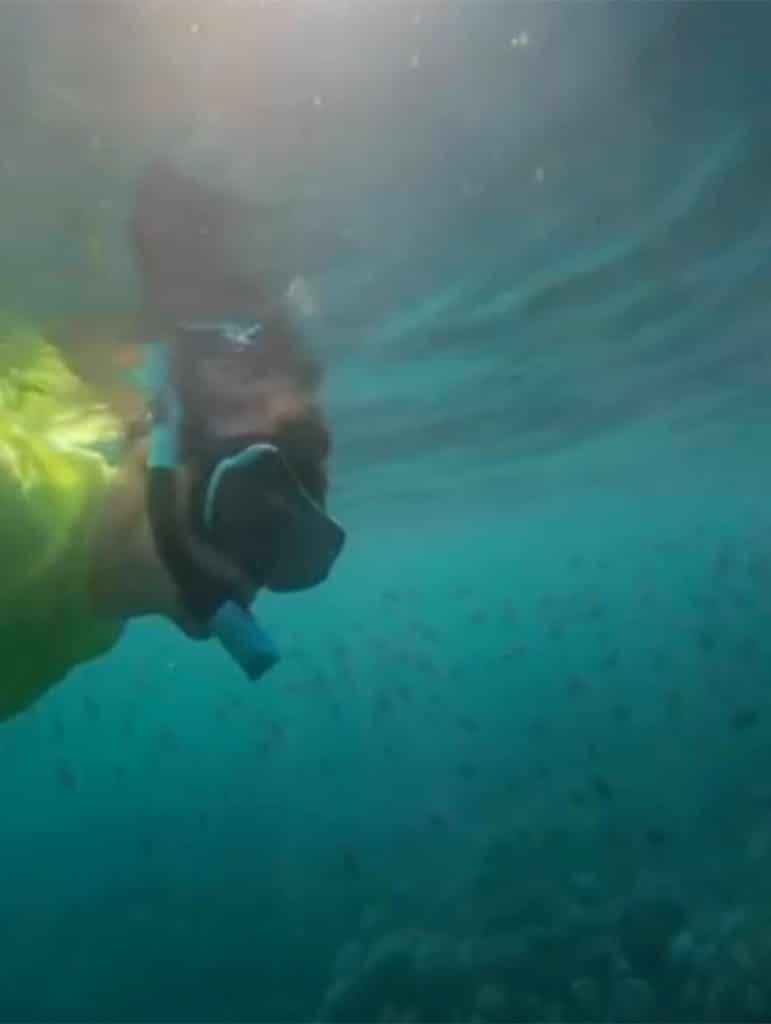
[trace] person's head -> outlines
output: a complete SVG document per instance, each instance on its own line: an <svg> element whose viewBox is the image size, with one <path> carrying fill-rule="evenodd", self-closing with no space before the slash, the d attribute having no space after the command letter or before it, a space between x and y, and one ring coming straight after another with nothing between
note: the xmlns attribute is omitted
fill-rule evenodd
<svg viewBox="0 0 771 1024"><path fill-rule="evenodd" d="M183 582L202 574L207 591L211 585L236 596L243 606L251 604L260 585L278 590L303 588L317 569L318 539L311 540L310 559L302 561L307 534L324 534L327 481L326 464L331 438L314 391L285 370L262 368L271 386L260 387L263 378L247 354L243 360L205 361L206 380L212 391L210 406L201 395L183 437L173 487L162 500L160 537L152 516L151 438L139 435L127 449L109 506L107 521L94 562L94 586L104 612L121 618L150 613L163 613L193 638L210 635L201 617L193 614ZM280 458L245 466L244 453L261 452L279 452ZM173 563L182 555L182 582ZM163 537L172 542L171 565Z"/></svg>
<svg viewBox="0 0 771 1024"><path fill-rule="evenodd" d="M143 315L149 336L161 339L164 387L157 408L168 407L169 385L183 415L174 418L173 474L168 453L169 420L153 431L157 450L150 455L148 485L150 517L159 554L191 608L204 620L228 595L264 585L279 590L303 589L324 578L342 543L342 530L324 514L330 440L319 403L321 372L279 302L271 301L243 260L237 241L239 221L248 216L248 204L226 196L161 162L151 167L140 182L132 225L134 249L143 297ZM244 585L233 588L234 572Z"/></svg>
<svg viewBox="0 0 771 1024"><path fill-rule="evenodd" d="M304 589L324 570L324 552L338 543L325 511L330 437L317 396L318 370L309 358L297 360L298 347L288 344L288 324L273 319L251 327L248 344L239 341L248 335L233 325L189 325L178 331L168 367L183 414L180 422L178 474L175 530L190 529L198 544L210 546L246 574L252 584L278 590Z"/></svg>

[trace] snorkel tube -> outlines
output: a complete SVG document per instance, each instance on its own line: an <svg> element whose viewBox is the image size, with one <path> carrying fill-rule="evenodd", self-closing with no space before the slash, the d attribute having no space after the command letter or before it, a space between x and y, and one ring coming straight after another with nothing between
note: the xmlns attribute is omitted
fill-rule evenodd
<svg viewBox="0 0 771 1024"><path fill-rule="evenodd" d="M191 613L206 626L250 679L256 680L277 663L280 657L278 650L248 609L238 602L233 592L220 580L210 574L193 560L180 536L176 515L176 475L180 462L180 442L184 411L174 384L168 346L162 340L147 344L144 379L150 401L151 421L147 492L148 510L158 551L178 587Z"/></svg>

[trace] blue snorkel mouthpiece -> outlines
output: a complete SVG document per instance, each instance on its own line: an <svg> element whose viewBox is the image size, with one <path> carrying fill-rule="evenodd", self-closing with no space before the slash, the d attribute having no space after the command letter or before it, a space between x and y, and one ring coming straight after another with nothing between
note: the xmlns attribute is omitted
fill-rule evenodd
<svg viewBox="0 0 771 1024"><path fill-rule="evenodd" d="M241 668L249 679L257 680L280 660L279 651L269 635L261 628L258 622L252 614L234 601L226 601L218 609L208 623L210 629L233 659Z"/></svg>
<svg viewBox="0 0 771 1024"><path fill-rule="evenodd" d="M158 550L193 614L217 637L233 659L250 679L257 680L280 660L278 649L247 608L242 605L221 581L211 576L193 561L180 537L175 514L176 472L180 462L181 434L184 412L173 381L169 348L163 341L149 344L145 366L145 383L149 393L152 417L148 463L148 509ZM250 334L243 332L237 338L251 340Z"/></svg>

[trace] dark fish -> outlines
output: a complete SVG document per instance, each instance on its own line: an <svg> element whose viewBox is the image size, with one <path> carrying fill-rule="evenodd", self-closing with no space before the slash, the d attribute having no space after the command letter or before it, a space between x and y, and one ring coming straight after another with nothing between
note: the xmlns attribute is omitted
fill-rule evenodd
<svg viewBox="0 0 771 1024"><path fill-rule="evenodd" d="M611 670L617 668L620 662L620 658L618 652L614 651L604 657L602 661L602 666L604 669Z"/></svg>
<svg viewBox="0 0 771 1024"><path fill-rule="evenodd" d="M495 913L485 919L482 925L482 931L485 936L509 935L520 931L522 926L522 917L521 912Z"/></svg>
<svg viewBox="0 0 771 1024"><path fill-rule="evenodd" d="M612 709L612 713L615 720L620 723L623 723L628 721L631 715L631 710L627 705L621 704L615 704Z"/></svg>
<svg viewBox="0 0 771 1024"><path fill-rule="evenodd" d="M479 731L478 723L472 718L468 716L460 716L457 720L459 726L466 732L473 735Z"/></svg>
<svg viewBox="0 0 771 1024"><path fill-rule="evenodd" d="M97 721L100 716L100 707L96 700L92 696L86 695L83 701L84 710L88 718L92 721Z"/></svg>
<svg viewBox="0 0 771 1024"><path fill-rule="evenodd" d="M469 623L472 625L483 625L488 621L488 617L487 613L481 610L477 610L469 616Z"/></svg>
<svg viewBox="0 0 771 1024"><path fill-rule="evenodd" d="M257 756L258 760L265 760L272 754L274 747L269 737L264 737L256 742L254 748L255 755Z"/></svg>
<svg viewBox="0 0 771 1024"><path fill-rule="evenodd" d="M503 607L503 618L513 624L517 619L517 612L511 601L505 601Z"/></svg>
<svg viewBox="0 0 771 1024"><path fill-rule="evenodd" d="M546 720L542 718L538 718L531 721L527 727L527 732L533 740L543 736L547 731L548 726Z"/></svg>
<svg viewBox="0 0 771 1024"><path fill-rule="evenodd" d="M284 741L286 732L284 724L277 721L270 722L271 737L275 743L280 743Z"/></svg>
<svg viewBox="0 0 771 1024"><path fill-rule="evenodd" d="M378 713L385 713L390 712L393 708L393 703L389 695L382 691L377 695L375 706Z"/></svg>
<svg viewBox="0 0 771 1024"><path fill-rule="evenodd" d="M734 568L737 562L737 557L735 552L730 545L721 545L714 563L714 570L716 575L722 575L727 573Z"/></svg>
<svg viewBox="0 0 771 1024"><path fill-rule="evenodd" d="M174 731L168 726L164 726L161 731L158 738L159 749L170 754L176 752L180 749L180 743Z"/></svg>
<svg viewBox="0 0 771 1024"><path fill-rule="evenodd" d="M742 731L753 727L758 723L760 716L760 711L756 708L743 708L736 711L731 718L731 725L738 731Z"/></svg>
<svg viewBox="0 0 771 1024"><path fill-rule="evenodd" d="M663 649L658 649L652 653L651 663L653 668L658 671L663 670L668 666L670 659Z"/></svg>
<svg viewBox="0 0 771 1024"><path fill-rule="evenodd" d="M566 690L569 695L574 697L579 696L588 692L590 687L588 682L584 676L576 675L570 678L566 685Z"/></svg>
<svg viewBox="0 0 771 1024"><path fill-rule="evenodd" d="M471 781L477 776L477 769L476 765L468 761L459 763L458 770L459 775L466 781Z"/></svg>
<svg viewBox="0 0 771 1024"><path fill-rule="evenodd" d="M666 829L653 827L646 830L645 834L645 838L648 844L655 848L661 847L667 845L673 840L674 836L672 832Z"/></svg>
<svg viewBox="0 0 771 1024"><path fill-rule="evenodd" d="M653 545L654 550L660 553L665 553L669 551L676 551L679 546L678 542L674 540L657 540Z"/></svg>
<svg viewBox="0 0 771 1024"><path fill-rule="evenodd" d="M609 782L601 775L595 775L591 781L592 790L603 800L610 801L614 799L615 793Z"/></svg>
<svg viewBox="0 0 771 1024"><path fill-rule="evenodd" d="M671 689L667 695L667 707L670 717L677 720L683 718L684 706L684 701L682 693L677 689Z"/></svg>
<svg viewBox="0 0 771 1024"><path fill-rule="evenodd" d="M353 880L357 881L361 878L362 874L360 862L355 852L350 848L343 849L343 868L346 875Z"/></svg>
<svg viewBox="0 0 771 1024"><path fill-rule="evenodd" d="M754 555L749 562L748 571L750 577L754 583L759 584L767 581L771 573L771 556L767 555Z"/></svg>
<svg viewBox="0 0 771 1024"><path fill-rule="evenodd" d="M712 631L706 628L700 628L693 631L698 645L702 652L706 654L710 653L714 650L715 644L715 639Z"/></svg>
<svg viewBox="0 0 771 1024"><path fill-rule="evenodd" d="M76 778L73 770L66 762L60 761L57 766L57 775L62 788L69 790L74 790L76 786Z"/></svg>
<svg viewBox="0 0 771 1024"><path fill-rule="evenodd" d="M755 659L759 652L759 644L757 636L746 636L739 641L736 646L737 655L744 661L751 661Z"/></svg>
<svg viewBox="0 0 771 1024"><path fill-rule="evenodd" d="M429 823L432 827L445 829L449 827L448 819L443 814L436 812L431 812L428 816Z"/></svg>

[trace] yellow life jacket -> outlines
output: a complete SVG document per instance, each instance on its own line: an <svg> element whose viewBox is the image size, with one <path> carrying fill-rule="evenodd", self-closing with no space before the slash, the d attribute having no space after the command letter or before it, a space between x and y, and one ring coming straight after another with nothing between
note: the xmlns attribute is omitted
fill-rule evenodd
<svg viewBox="0 0 771 1024"><path fill-rule="evenodd" d="M67 365L58 349L31 326L8 319L0 321L0 640L0 719L7 718L28 706L78 664L103 654L117 641L123 626L97 616L91 603L88 586L92 540L115 469L113 463L123 436L124 424L119 415Z"/></svg>

